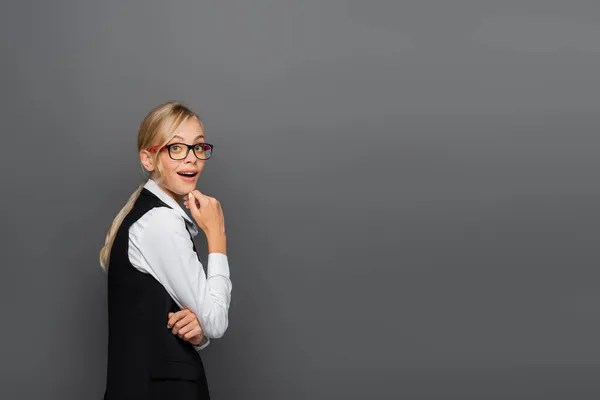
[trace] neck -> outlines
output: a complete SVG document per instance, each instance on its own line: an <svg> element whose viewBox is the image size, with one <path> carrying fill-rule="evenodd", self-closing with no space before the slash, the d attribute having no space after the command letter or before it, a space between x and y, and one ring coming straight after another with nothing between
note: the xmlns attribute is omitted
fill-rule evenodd
<svg viewBox="0 0 600 400"><path fill-rule="evenodd" d="M182 199L181 196L178 195L159 183L154 179L153 179L161 190L163 191L172 198L173 198L179 205Z"/></svg>

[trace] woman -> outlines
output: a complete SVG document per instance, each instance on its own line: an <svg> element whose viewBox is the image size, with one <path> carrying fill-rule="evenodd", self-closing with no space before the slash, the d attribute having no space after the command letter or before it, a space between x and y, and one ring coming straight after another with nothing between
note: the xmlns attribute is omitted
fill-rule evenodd
<svg viewBox="0 0 600 400"><path fill-rule="evenodd" d="M138 150L141 163L148 176L147 181L141 184L113 221L100 254L101 265L108 274L108 321L109 325L107 375L105 399L210 399L202 361L198 352L209 344L211 338L221 338L227 329L231 290L223 215L220 203L196 190L197 181L214 147L205 142L203 124L198 116L182 104L171 102L159 106L150 112L140 125L138 136ZM207 274L197 255L193 240L200 228L205 235L208 245ZM182 200L191 213L193 222L179 205Z"/></svg>

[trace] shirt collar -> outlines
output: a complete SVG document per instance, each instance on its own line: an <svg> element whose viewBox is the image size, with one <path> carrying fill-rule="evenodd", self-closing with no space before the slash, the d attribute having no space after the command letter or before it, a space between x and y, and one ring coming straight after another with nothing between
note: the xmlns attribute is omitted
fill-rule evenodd
<svg viewBox="0 0 600 400"><path fill-rule="evenodd" d="M153 179L149 179L143 187L148 190L155 195L162 201L169 206L183 217L191 233L195 236L198 232L196 225L183 209L177 201L176 201L163 190L159 186Z"/></svg>

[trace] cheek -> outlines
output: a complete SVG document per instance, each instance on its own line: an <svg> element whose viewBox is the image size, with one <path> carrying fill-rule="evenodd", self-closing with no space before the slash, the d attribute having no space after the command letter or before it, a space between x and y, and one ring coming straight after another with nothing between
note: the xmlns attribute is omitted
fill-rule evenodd
<svg viewBox="0 0 600 400"><path fill-rule="evenodd" d="M161 160L163 171L166 175L171 175L175 173L180 162L178 161L172 160L169 156L163 157Z"/></svg>
<svg viewBox="0 0 600 400"><path fill-rule="evenodd" d="M161 158L161 170L163 179L168 182L173 181L176 174L177 167L179 162L174 160L167 156Z"/></svg>

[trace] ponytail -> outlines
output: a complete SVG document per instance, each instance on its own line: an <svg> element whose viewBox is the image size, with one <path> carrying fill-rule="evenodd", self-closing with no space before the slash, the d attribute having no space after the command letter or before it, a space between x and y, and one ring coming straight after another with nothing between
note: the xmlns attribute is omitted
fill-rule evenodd
<svg viewBox="0 0 600 400"><path fill-rule="evenodd" d="M104 247L100 250L100 265L105 272L108 272L108 264L109 264L111 248L118 230L126 215L131 211L143 188L145 183L142 183L133 194L132 194L127 202L114 219L106 235Z"/></svg>

